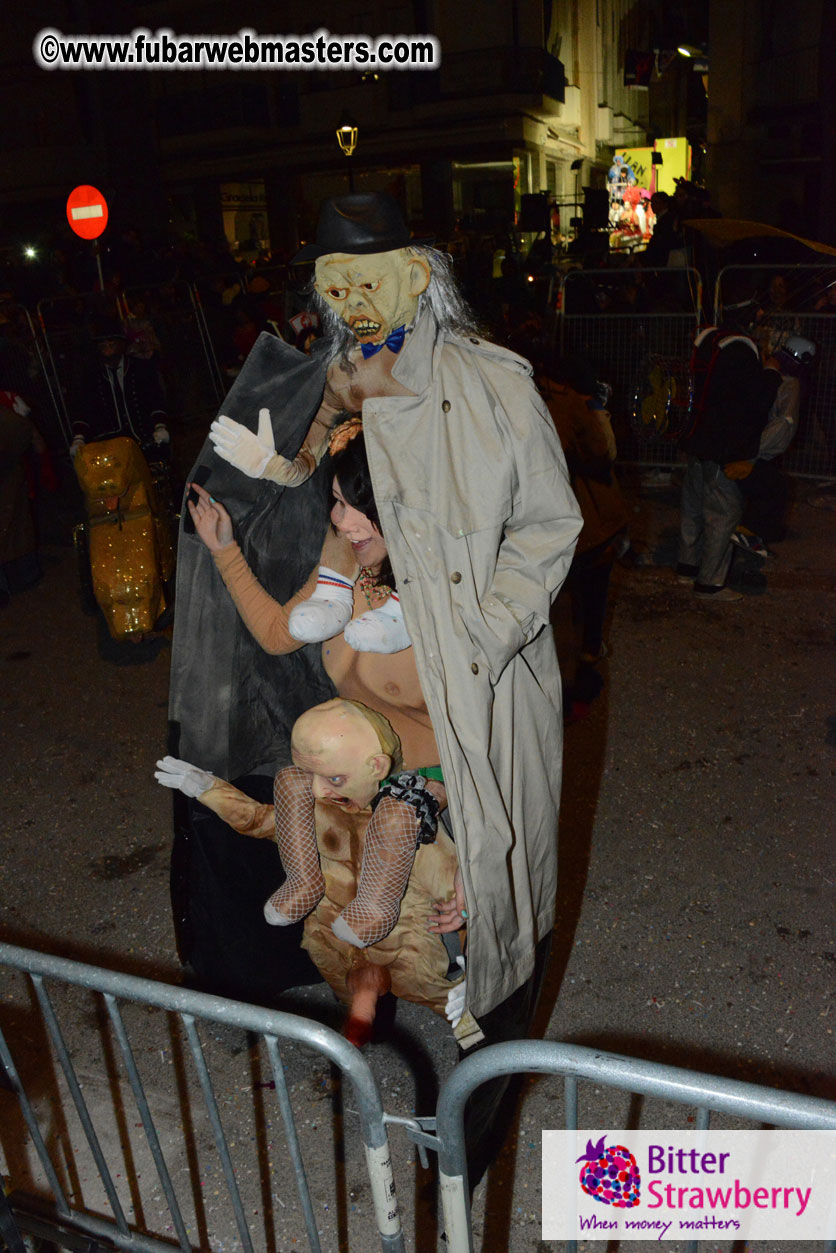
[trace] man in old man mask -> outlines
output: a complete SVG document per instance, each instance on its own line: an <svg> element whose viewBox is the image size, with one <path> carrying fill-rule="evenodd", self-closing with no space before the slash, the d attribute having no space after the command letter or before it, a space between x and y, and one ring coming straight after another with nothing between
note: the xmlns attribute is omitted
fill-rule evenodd
<svg viewBox="0 0 836 1253"><path fill-rule="evenodd" d="M361 411L375 500L443 770L468 915L468 1004L490 1042L523 1036L530 1022L553 928L562 728L560 680L549 618L550 606L565 577L581 523L554 428L524 359L483 339L458 291L446 256L412 240L392 199L376 193L339 197L324 206L316 238L294 261L316 260L317 303L326 329L312 362L262 336L225 404L213 436L216 451L202 458L213 471L208 487L229 509L247 559L271 594L283 602L307 579L326 529L327 434L338 413ZM229 778L224 749L241 760L237 729L254 764L288 764L288 708L297 696L292 682L281 687L282 716L261 717L268 675L245 672L256 658L225 638L229 618L208 642L213 662L220 656L222 716L209 731L199 729L183 695L188 664L174 639L172 717L182 725L179 755ZM502 1080L470 1112L471 1184L479 1177L494 1147L489 1133ZM301 658L315 668L314 646L280 660ZM323 511L317 527L311 503L319 493ZM323 699L312 683L306 706ZM276 658L269 658L277 691Z"/></svg>

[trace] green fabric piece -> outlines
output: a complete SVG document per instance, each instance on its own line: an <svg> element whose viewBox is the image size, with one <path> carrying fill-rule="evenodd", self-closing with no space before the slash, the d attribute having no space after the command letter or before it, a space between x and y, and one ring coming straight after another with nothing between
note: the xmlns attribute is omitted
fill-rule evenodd
<svg viewBox="0 0 836 1253"><path fill-rule="evenodd" d="M421 776L425 778L434 780L443 784L444 780L442 771L440 766L429 766L415 769L410 772ZM381 786L384 786L398 778L402 771L397 774L390 775Z"/></svg>

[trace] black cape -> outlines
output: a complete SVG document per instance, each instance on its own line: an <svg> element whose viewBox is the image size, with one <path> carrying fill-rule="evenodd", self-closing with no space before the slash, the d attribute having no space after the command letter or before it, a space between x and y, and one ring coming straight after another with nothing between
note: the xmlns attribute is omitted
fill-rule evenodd
<svg viewBox="0 0 836 1253"><path fill-rule="evenodd" d="M270 656L261 649L243 624L206 547L195 533L184 501L179 542L171 673L169 753L232 781L248 776L243 789L259 799L270 799L270 775L290 761L290 731L299 714L336 694L323 668L321 644L309 645L287 656ZM177 950L204 989L270 1005L282 990L321 979L300 943L302 924L285 928L267 926L262 913L263 903L285 878L275 843L238 834L197 803L175 791L171 891ZM328 523L331 475L326 461L306 483L294 489L247 477L218 457L207 439L191 474L228 508L245 558L265 588L282 604L297 591L317 564ZM298 452L321 401L326 376L323 361L302 354L269 334L260 336L219 411L256 431L261 407L270 409L277 451L292 459Z"/></svg>
<svg viewBox="0 0 836 1253"><path fill-rule="evenodd" d="M289 736L293 723L302 712L336 694L322 667L321 645L309 645L287 656L270 656L258 645L243 624L206 547L195 533L184 501L179 540L170 690L171 753L228 780L249 773L271 773L289 762ZM328 523L331 476L325 461L307 483L287 489L268 481L249 478L216 455L208 438L191 473L231 514L237 540L250 567L267 591L282 604L299 589L317 564ZM277 452L291 459L296 456L322 399L325 380L324 365L266 333L260 336L219 411L255 431L261 407L270 409Z"/></svg>

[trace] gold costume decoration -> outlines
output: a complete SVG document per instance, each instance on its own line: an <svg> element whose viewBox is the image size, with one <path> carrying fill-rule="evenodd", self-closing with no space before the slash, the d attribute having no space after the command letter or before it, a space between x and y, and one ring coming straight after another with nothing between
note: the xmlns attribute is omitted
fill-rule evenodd
<svg viewBox="0 0 836 1253"><path fill-rule="evenodd" d="M104 614L110 633L116 640L149 633L167 605L162 583L170 578L175 564L167 519L160 508L148 465L137 444L126 436L85 444L73 461L86 504L90 563L95 597Z"/></svg>

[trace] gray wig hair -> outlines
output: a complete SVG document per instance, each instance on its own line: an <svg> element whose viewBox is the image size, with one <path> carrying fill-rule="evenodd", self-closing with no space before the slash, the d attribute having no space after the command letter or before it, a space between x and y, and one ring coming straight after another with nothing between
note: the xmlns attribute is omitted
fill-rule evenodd
<svg viewBox="0 0 836 1253"><path fill-rule="evenodd" d="M434 248L422 245L410 245L406 250L412 255L425 258L430 268L430 279L427 289L419 297L418 315L429 306L441 330L460 336L477 335L484 338L482 328L478 325L475 315L460 292L454 273L450 256ZM357 343L356 338L344 321L332 310L325 300L313 291L312 306L319 313L328 349L323 354L326 367L337 361L349 374L356 368L348 356Z"/></svg>

